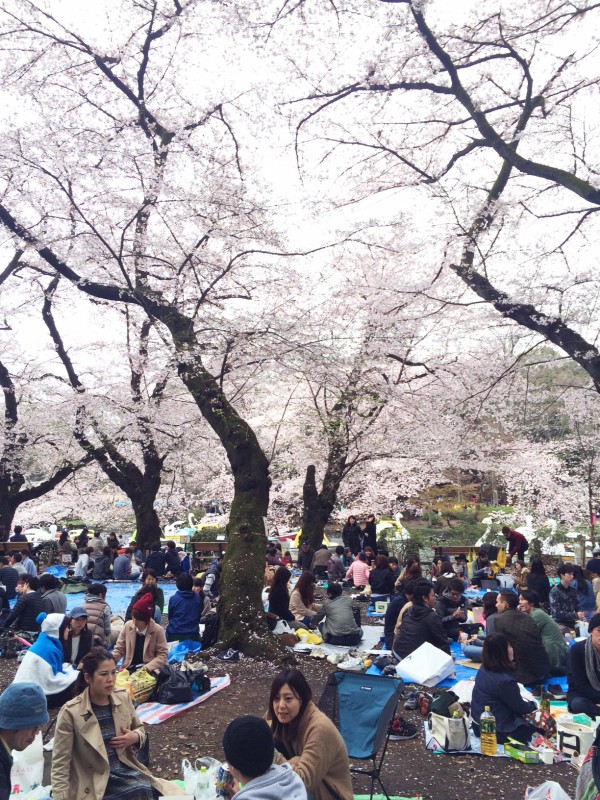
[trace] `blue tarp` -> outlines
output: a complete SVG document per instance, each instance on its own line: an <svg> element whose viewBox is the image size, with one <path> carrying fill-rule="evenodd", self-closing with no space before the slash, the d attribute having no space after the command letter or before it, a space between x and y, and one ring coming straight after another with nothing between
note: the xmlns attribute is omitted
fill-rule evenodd
<svg viewBox="0 0 600 800"><path fill-rule="evenodd" d="M106 600L111 609L112 615L124 617L130 600L140 587L140 581L109 582L104 583L107 588L107 595ZM83 604L85 595L84 593L66 594L67 601L67 611ZM163 591L165 600L165 609L171 596L177 589L174 582L162 582L158 584ZM46 570L58 577L63 577L65 573L64 567L58 566L54 566ZM16 598L10 601L11 608L16 602Z"/></svg>
<svg viewBox="0 0 600 800"><path fill-rule="evenodd" d="M168 659L169 663L183 661L189 652L196 652L201 650L201 643L193 640L184 640L173 646L169 653Z"/></svg>

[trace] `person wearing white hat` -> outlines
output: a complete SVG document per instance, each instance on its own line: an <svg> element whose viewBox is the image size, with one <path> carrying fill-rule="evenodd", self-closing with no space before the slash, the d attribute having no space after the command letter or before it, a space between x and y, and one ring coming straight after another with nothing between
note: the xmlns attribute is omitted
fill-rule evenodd
<svg viewBox="0 0 600 800"><path fill-rule="evenodd" d="M59 630L64 618L63 614L50 614L40 613L36 619L41 625L41 631L35 643L27 650L14 678L13 684L28 682L36 683L45 694L50 708L57 708L63 705L72 695L72 687L78 676L77 670L70 665L63 665L63 650L59 637Z"/></svg>
<svg viewBox="0 0 600 800"><path fill-rule="evenodd" d="M0 696L0 800L9 800L12 788L10 774L13 762L11 754L13 750L21 751L32 744L40 728L49 721L46 699L41 688L33 683L27 683L11 684Z"/></svg>

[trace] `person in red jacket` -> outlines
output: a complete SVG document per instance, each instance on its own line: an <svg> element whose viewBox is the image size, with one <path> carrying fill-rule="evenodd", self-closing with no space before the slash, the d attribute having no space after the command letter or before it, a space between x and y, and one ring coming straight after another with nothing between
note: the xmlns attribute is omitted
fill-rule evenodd
<svg viewBox="0 0 600 800"><path fill-rule="evenodd" d="M528 548L528 542L525 536L515 530L512 530L505 525L502 529L502 533L508 544L508 550L507 559L510 561L516 553L519 560L524 560L525 556L525 552Z"/></svg>

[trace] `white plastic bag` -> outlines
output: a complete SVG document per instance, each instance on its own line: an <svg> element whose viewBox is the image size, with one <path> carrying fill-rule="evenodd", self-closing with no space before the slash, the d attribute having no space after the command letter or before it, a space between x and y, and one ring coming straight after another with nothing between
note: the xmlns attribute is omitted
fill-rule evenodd
<svg viewBox="0 0 600 800"><path fill-rule="evenodd" d="M217 779L217 774L222 762L209 757L204 758L197 758L192 765L186 758L182 762L182 766L183 780L186 794L195 797L199 797L199 779L202 767L206 767L206 774L210 785L214 785ZM212 796L216 795L216 790L210 795ZM200 800L206 800L204 797Z"/></svg>
<svg viewBox="0 0 600 800"><path fill-rule="evenodd" d="M454 663L452 656L437 648L428 642L425 642L412 653L401 661L396 668L397 674L407 682L417 683L429 687L433 687L450 675L454 670Z"/></svg>
<svg viewBox="0 0 600 800"><path fill-rule="evenodd" d="M279 619L276 624L272 632L275 635L290 634L294 634L295 632L290 626L287 620Z"/></svg>
<svg viewBox="0 0 600 800"><path fill-rule="evenodd" d="M564 791L560 784L554 781L547 781L535 787L530 787L528 786L525 792L525 800L571 800L570 796Z"/></svg>
<svg viewBox="0 0 600 800"><path fill-rule="evenodd" d="M24 797L42 784L44 767L42 735L40 731L36 736L32 744L22 751L12 751L13 763L11 774L12 791L15 795L19 794Z"/></svg>

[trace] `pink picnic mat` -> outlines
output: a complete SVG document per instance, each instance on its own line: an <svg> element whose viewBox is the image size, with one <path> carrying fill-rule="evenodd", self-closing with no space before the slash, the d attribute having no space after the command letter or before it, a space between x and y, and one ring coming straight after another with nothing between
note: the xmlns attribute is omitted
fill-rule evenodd
<svg viewBox="0 0 600 800"><path fill-rule="evenodd" d="M138 716L142 723L152 725L159 724L203 702L218 692L230 685L230 676L226 675L221 677L211 678L211 689L190 702L174 705L167 705L159 703L147 702L139 705L136 710Z"/></svg>

